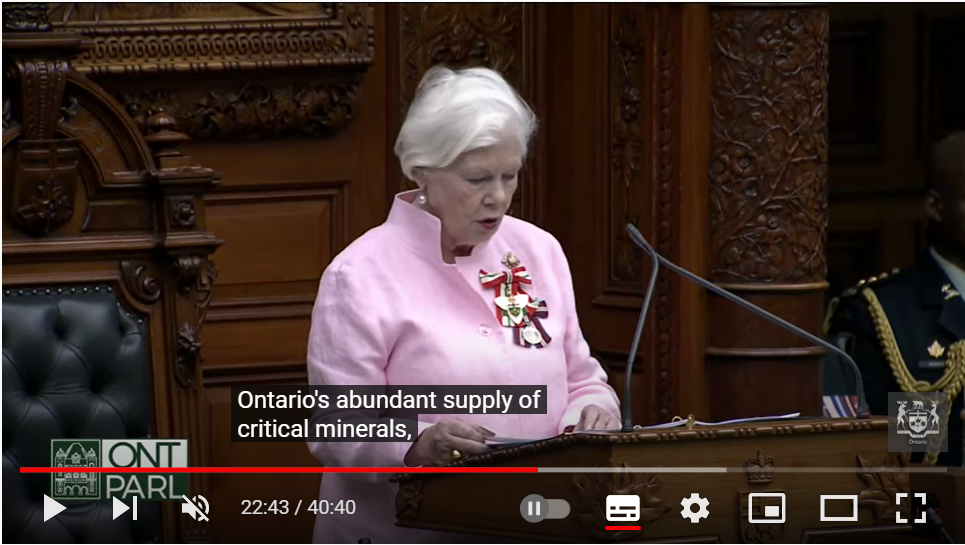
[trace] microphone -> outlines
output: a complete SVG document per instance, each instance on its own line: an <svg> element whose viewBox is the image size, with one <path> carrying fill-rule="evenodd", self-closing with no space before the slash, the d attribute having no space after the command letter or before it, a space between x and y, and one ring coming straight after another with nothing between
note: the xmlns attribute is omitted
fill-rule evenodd
<svg viewBox="0 0 965 545"><path fill-rule="evenodd" d="M633 242L651 256L655 263L658 262L678 274L714 293L793 333L842 357L848 364L855 377L858 399L857 418L866 419L870 417L868 409L862 375L857 365L849 355L838 347L763 309L671 262L655 251L633 224L628 224L626 228ZM649 301L645 300L644 312ZM651 278L651 287L654 282Z"/></svg>
<svg viewBox="0 0 965 545"><path fill-rule="evenodd" d="M632 341L625 370L626 374L622 416L623 421L621 431L625 433L634 432L631 413L631 401L632 397L631 386L632 371L642 335L647 313L656 284L660 261L656 259L652 259L651 273Z"/></svg>
<svg viewBox="0 0 965 545"><path fill-rule="evenodd" d="M954 544L955 542L944 527L943 522L936 512L930 507L925 507L926 519L930 525L938 531L942 539L945 543Z"/></svg>

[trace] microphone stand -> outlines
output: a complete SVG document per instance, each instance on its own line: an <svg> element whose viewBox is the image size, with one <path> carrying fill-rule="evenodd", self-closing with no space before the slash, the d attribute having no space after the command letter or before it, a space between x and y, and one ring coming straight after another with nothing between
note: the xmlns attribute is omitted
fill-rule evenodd
<svg viewBox="0 0 965 545"><path fill-rule="evenodd" d="M632 396L631 387L632 370L639 345L642 335L647 313L655 287L660 263L657 259L652 259L651 272L643 304L641 308L627 361L625 372L626 373L623 406L623 420L621 432L627 433L634 431L631 413L631 400Z"/></svg>
<svg viewBox="0 0 965 545"><path fill-rule="evenodd" d="M866 419L870 417L865 394L863 379L859 368L852 358L840 348L761 308L669 261L654 250L634 225L629 224L625 227L635 244L649 254L653 259L678 274L714 293L795 334L844 358L855 376L858 399L858 407L856 413L857 419Z"/></svg>

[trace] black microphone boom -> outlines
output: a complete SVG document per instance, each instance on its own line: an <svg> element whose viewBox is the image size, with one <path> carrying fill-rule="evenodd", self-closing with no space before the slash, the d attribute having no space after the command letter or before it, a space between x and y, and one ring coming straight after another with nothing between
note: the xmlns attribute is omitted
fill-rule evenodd
<svg viewBox="0 0 965 545"><path fill-rule="evenodd" d="M654 271L658 262L678 274L714 293L768 320L797 335L842 357L848 364L855 376L858 401L856 416L861 419L870 418L865 395L863 380L860 370L852 358L840 348L761 308L669 261L654 250L634 225L628 224L626 228L633 242L651 256L655 263ZM649 300L650 292L648 292L644 307L645 313ZM635 351L638 339L635 340L632 355ZM653 276L649 287L653 288ZM628 364L628 384L629 382L629 362ZM626 415L624 426L626 426Z"/></svg>
<svg viewBox="0 0 965 545"><path fill-rule="evenodd" d="M647 313L655 287L658 274L660 260L652 259L652 264L650 277L643 304L641 308L627 361L625 372L626 372L623 405L623 422L621 432L634 432L631 413L631 400L632 396L631 387L632 370L642 335Z"/></svg>

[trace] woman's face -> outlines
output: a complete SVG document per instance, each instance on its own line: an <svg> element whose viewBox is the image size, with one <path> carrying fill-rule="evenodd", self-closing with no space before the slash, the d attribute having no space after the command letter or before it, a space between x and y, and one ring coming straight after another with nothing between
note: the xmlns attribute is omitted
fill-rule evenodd
<svg viewBox="0 0 965 545"><path fill-rule="evenodd" d="M509 208L518 183L518 173L522 165L520 145L515 137L508 136L501 139L497 144L465 153L445 169L422 169L420 182L426 194L426 208L440 219L442 226L442 239L444 256L449 260L456 256L468 255L472 247L489 239L499 227L503 217Z"/></svg>

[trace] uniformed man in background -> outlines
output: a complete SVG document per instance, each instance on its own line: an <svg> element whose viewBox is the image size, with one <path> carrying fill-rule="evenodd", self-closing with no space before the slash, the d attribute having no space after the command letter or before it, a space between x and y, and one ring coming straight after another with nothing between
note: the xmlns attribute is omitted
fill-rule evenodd
<svg viewBox="0 0 965 545"><path fill-rule="evenodd" d="M841 297L832 301L827 322L829 333L839 340L861 369L870 411L874 415L888 415L888 392L945 392L951 400L950 409L943 417L947 426L948 453L913 454L912 461L951 466L963 466L963 383L965 379L965 220L965 131L947 136L933 148L929 163L925 204L928 221L927 235L930 246L920 266L873 277L844 292Z"/></svg>

